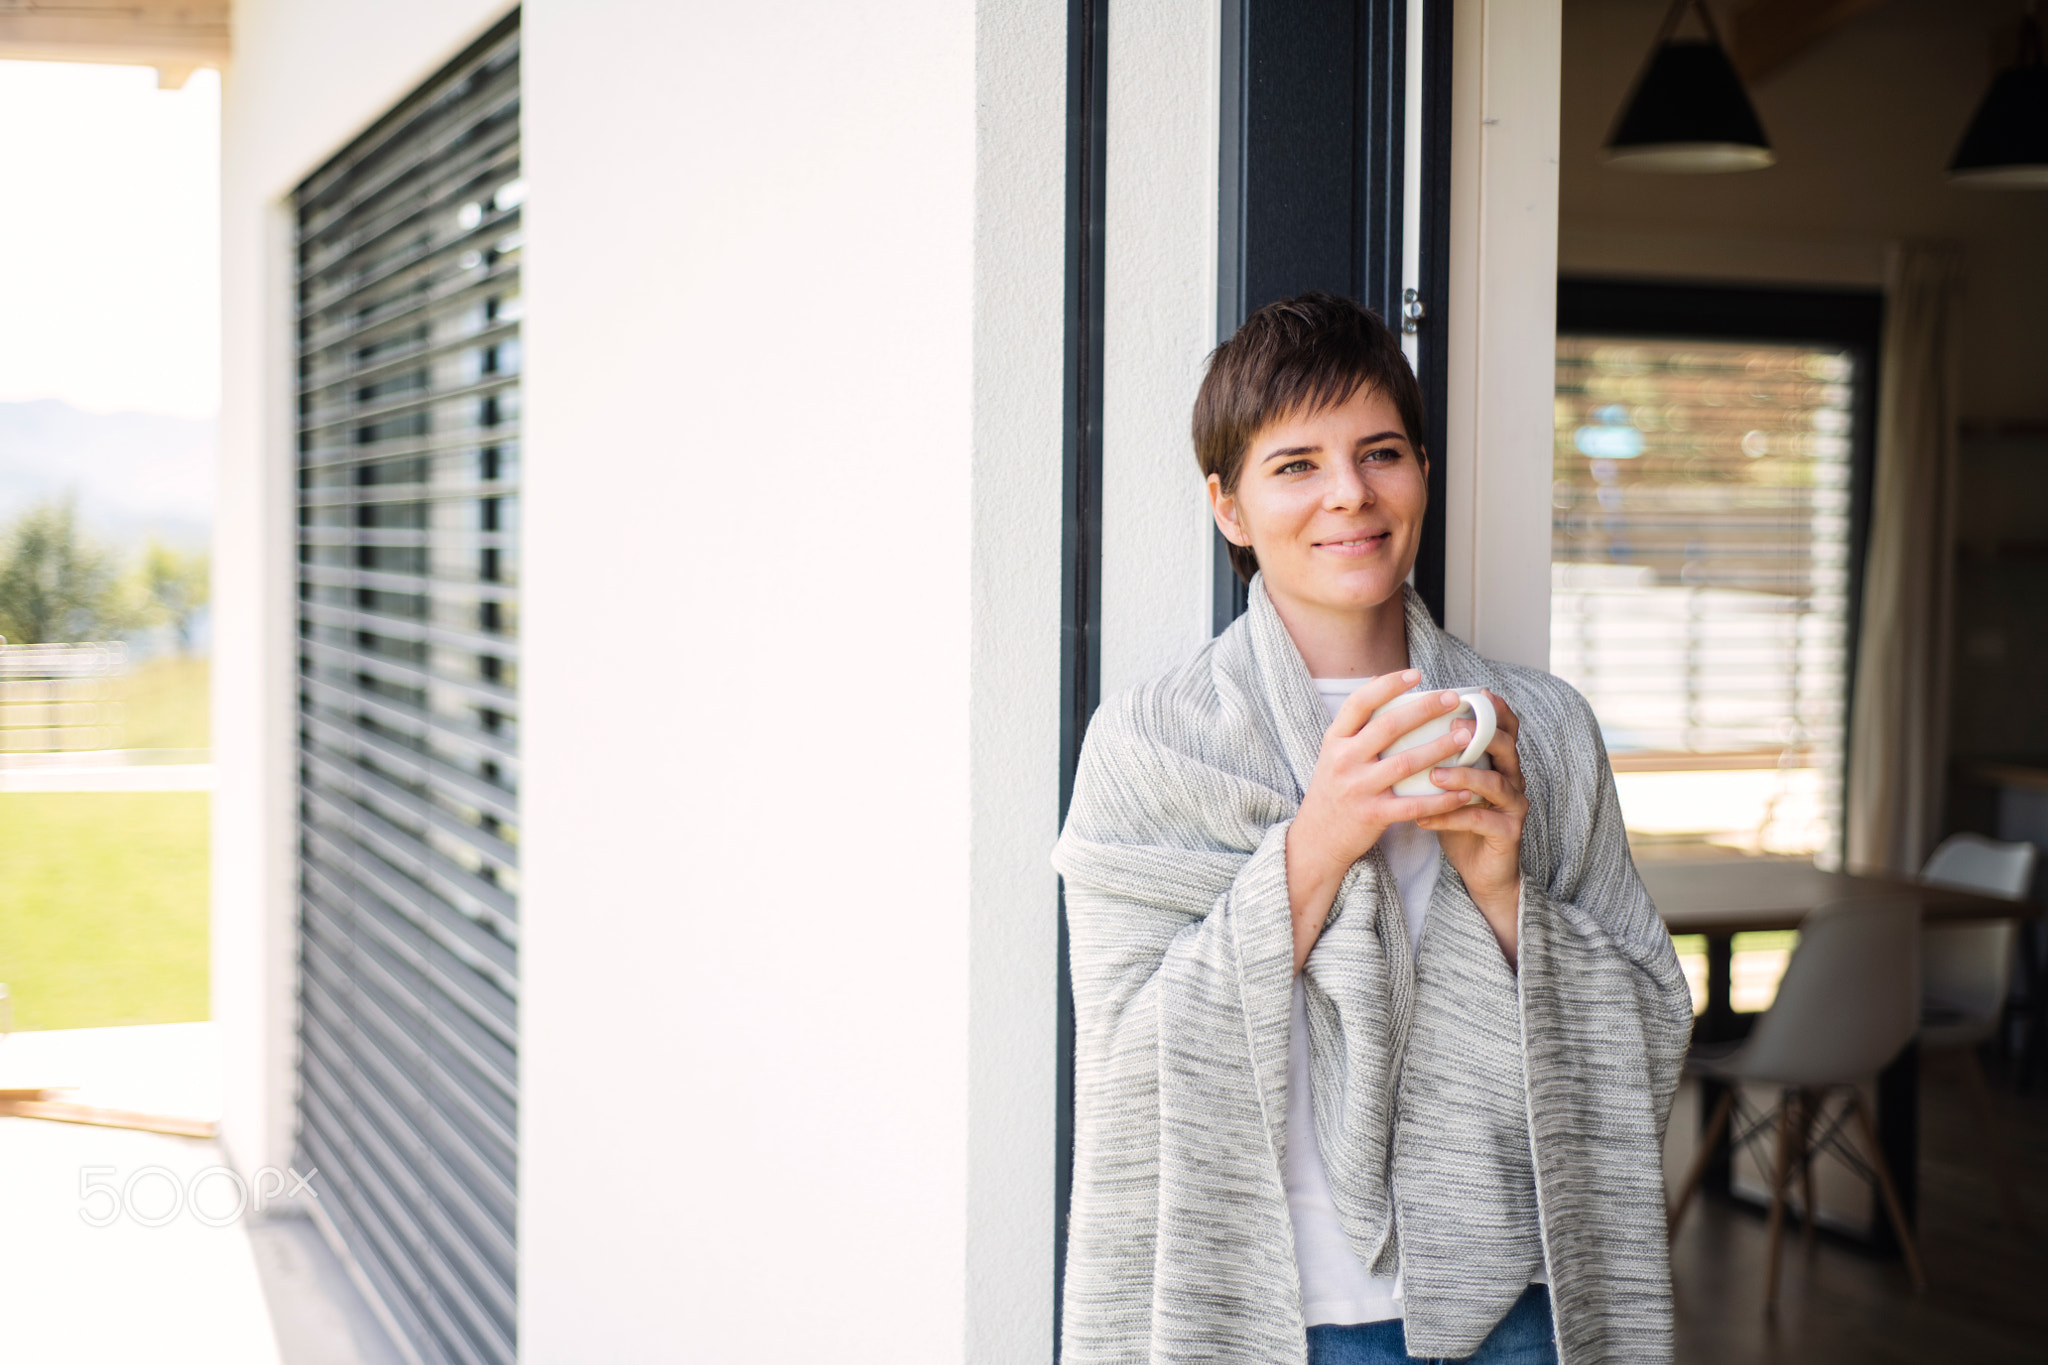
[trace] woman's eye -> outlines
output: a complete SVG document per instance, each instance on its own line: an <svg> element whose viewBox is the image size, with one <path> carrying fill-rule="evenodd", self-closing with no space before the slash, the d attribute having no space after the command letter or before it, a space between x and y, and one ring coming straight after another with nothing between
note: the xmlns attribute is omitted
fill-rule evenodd
<svg viewBox="0 0 2048 1365"><path fill-rule="evenodd" d="M1386 448L1368 452L1366 458L1371 461L1386 463L1397 462L1402 456L1402 451L1392 448Z"/></svg>
<svg viewBox="0 0 2048 1365"><path fill-rule="evenodd" d="M1313 468L1312 464L1306 459L1299 459L1286 463L1276 472L1280 474L1287 474L1307 471Z"/></svg>

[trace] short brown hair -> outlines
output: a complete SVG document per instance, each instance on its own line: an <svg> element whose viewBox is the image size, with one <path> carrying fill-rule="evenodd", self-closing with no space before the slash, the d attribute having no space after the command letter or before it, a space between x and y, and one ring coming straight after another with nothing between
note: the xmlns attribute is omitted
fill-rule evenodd
<svg viewBox="0 0 2048 1365"><path fill-rule="evenodd" d="M1351 300L1316 291L1268 304L1249 316L1230 339L1211 353L1194 406L1192 424L1194 450L1204 478L1216 474L1226 495L1234 493L1252 442L1267 426L1298 414L1312 414L1346 402L1361 388L1376 389L1391 398L1417 455L1426 456L1421 441L1426 416L1421 391L1395 334L1378 315ZM1247 583L1259 567L1251 548L1229 545L1232 566Z"/></svg>

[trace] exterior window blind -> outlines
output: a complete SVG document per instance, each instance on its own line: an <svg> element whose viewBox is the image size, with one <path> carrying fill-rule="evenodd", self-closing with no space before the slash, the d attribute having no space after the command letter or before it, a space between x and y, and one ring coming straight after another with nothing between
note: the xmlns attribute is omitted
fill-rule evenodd
<svg viewBox="0 0 2048 1365"><path fill-rule="evenodd" d="M517 17L501 25L300 186L297 195L297 582L300 980L299 1145L327 1218L416 1352L428 1362L511 1362L515 1356L516 1081L518 970L518 587L521 199Z"/></svg>

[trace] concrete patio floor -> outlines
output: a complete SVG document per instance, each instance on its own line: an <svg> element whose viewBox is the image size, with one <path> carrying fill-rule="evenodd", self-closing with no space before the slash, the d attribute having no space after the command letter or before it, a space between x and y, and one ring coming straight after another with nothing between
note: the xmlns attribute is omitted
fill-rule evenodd
<svg viewBox="0 0 2048 1365"><path fill-rule="evenodd" d="M21 1117L0 1117L0 1320L6 1324L0 1358L30 1365L130 1365L134 1362L206 1362L210 1365L400 1365L402 1361L304 1209L309 1196L236 1217L237 1191L217 1141ZM212 1024L19 1033L0 1039L0 1088L49 1084L78 1086L63 1098L102 1107L194 1118L218 1115L217 1045Z"/></svg>

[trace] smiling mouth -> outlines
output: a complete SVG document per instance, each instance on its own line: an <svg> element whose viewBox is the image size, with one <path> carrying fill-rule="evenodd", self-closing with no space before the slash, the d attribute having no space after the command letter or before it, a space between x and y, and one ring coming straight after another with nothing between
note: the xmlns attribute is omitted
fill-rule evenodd
<svg viewBox="0 0 2048 1365"><path fill-rule="evenodd" d="M1390 532L1382 532L1371 535L1341 540L1330 540L1315 543L1318 548L1349 553L1362 553L1378 547L1390 538Z"/></svg>

